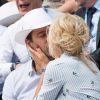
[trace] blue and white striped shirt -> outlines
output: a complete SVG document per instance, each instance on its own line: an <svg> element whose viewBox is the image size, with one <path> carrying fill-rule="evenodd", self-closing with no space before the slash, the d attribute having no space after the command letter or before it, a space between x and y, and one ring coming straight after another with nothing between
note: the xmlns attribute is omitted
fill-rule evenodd
<svg viewBox="0 0 100 100"><path fill-rule="evenodd" d="M64 53L61 57L55 60L50 62L47 67L44 77L43 84L40 91L38 95L34 100L90 100L90 99L87 98L91 98L89 97L93 98L91 100L100 100L100 82L98 77L90 71L90 69L77 57L69 56L65 54Z"/></svg>

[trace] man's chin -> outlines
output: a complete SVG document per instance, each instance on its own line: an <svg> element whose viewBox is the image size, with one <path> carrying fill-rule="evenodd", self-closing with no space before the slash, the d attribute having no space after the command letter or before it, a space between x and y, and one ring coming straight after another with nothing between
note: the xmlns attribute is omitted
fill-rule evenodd
<svg viewBox="0 0 100 100"><path fill-rule="evenodd" d="M23 16L30 11L26 10L23 10L19 9L20 14Z"/></svg>

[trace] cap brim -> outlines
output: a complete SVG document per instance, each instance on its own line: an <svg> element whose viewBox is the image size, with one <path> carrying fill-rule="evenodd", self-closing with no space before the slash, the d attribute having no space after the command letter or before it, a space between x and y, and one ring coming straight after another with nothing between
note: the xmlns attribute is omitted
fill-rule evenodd
<svg viewBox="0 0 100 100"><path fill-rule="evenodd" d="M15 41L19 43L24 45L25 44L25 40L28 35L32 30L33 29L28 29L30 30L25 30L18 33L17 34L15 37ZM19 39L19 37L20 37L20 38Z"/></svg>
<svg viewBox="0 0 100 100"><path fill-rule="evenodd" d="M15 41L19 43L20 44L25 45L25 40L29 33L33 30L45 27L51 24L51 20L50 22L42 24L40 24L40 25L35 27L32 29L23 30L17 33L15 37Z"/></svg>

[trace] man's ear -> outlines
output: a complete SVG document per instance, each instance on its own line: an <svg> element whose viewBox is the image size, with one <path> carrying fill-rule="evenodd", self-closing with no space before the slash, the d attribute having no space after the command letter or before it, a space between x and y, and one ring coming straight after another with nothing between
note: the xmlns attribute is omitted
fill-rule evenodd
<svg viewBox="0 0 100 100"><path fill-rule="evenodd" d="M28 46L32 48L32 41L31 41L27 39L25 40L26 46Z"/></svg>
<svg viewBox="0 0 100 100"><path fill-rule="evenodd" d="M26 46L27 45L31 42L27 39L25 39Z"/></svg>
<svg viewBox="0 0 100 100"><path fill-rule="evenodd" d="M31 52L33 51L31 50L35 50L33 47L33 42L27 39L25 41L27 49Z"/></svg>

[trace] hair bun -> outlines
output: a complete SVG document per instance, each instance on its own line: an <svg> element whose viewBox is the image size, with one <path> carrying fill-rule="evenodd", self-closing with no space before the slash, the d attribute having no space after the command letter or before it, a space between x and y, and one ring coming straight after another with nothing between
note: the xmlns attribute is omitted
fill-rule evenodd
<svg viewBox="0 0 100 100"><path fill-rule="evenodd" d="M71 54L80 54L81 50L82 52L82 47L85 45L88 40L89 36L89 32L87 26L84 21L83 19L76 15L67 14L62 16L61 16L57 18L53 24L51 25L50 29L50 33L49 37L50 36L52 40L52 43L56 44L61 48L63 52L67 52Z"/></svg>

